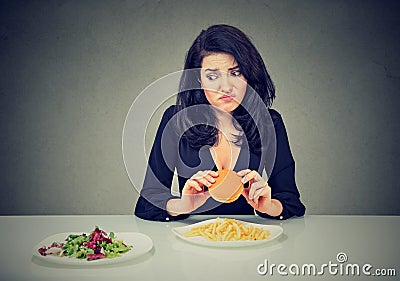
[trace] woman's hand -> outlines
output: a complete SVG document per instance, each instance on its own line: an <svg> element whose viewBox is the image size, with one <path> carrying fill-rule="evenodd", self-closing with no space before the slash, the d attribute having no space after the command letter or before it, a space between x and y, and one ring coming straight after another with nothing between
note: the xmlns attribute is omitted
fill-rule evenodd
<svg viewBox="0 0 400 281"><path fill-rule="evenodd" d="M242 178L242 184L249 183L249 186L243 190L242 194L246 199L248 203L256 210L262 213L265 213L272 216L277 216L281 214L283 208L281 202L276 199L271 199L271 189L267 182L264 180L258 172L254 170L246 169L236 173Z"/></svg>
<svg viewBox="0 0 400 281"><path fill-rule="evenodd" d="M215 181L214 177L218 177L218 173L214 171L199 171L186 181L185 185L182 191L182 195L181 199L183 203L187 210L187 213L193 211L205 203L205 202L210 196L208 191L204 191L204 186L210 187Z"/></svg>
<svg viewBox="0 0 400 281"><path fill-rule="evenodd" d="M175 216L181 214L189 213L195 210L204 204L210 196L208 191L204 191L205 186L209 187L216 180L213 178L218 176L218 173L214 171L199 171L190 178L186 182L182 191L182 195L180 199L172 199L167 202L167 210L170 214Z"/></svg>

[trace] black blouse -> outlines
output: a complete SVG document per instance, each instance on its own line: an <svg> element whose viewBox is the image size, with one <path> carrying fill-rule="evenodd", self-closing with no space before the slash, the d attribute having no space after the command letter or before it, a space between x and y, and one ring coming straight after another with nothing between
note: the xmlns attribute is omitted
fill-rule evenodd
<svg viewBox="0 0 400 281"><path fill-rule="evenodd" d="M211 170L218 171L208 147L197 149L191 147L187 141L179 136L171 127L174 114L174 106L170 106L164 113L153 144L143 185L135 210L135 215L146 220L165 221L187 218L190 214L185 214L177 216L170 216L166 210L167 201L173 198L180 198L171 194L171 187L175 169L177 173L180 191L181 192L187 179L200 170ZM287 134L281 115L273 109L269 109L276 135L276 156L270 173L265 165L260 165L262 156L242 147L234 169L236 172L247 168L258 171L261 175L265 168L268 175L268 183L271 188L272 198L278 199L282 203L283 209L282 213L275 218L263 213L256 212L260 217L286 219L293 216L302 216L305 212L305 208L301 201L295 180L295 163L290 150ZM255 213L254 209L247 203L244 197L240 196L238 200L231 203L220 203L209 197L205 204L193 212L193 214L238 215L246 215Z"/></svg>

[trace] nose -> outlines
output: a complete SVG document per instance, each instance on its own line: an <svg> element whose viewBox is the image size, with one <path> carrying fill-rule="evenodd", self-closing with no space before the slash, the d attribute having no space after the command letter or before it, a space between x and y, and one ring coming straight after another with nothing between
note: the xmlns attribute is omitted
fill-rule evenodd
<svg viewBox="0 0 400 281"><path fill-rule="evenodd" d="M220 92L227 93L229 93L228 94L232 92L232 89L233 87L228 74L224 74L226 75L222 75L221 79L220 88Z"/></svg>

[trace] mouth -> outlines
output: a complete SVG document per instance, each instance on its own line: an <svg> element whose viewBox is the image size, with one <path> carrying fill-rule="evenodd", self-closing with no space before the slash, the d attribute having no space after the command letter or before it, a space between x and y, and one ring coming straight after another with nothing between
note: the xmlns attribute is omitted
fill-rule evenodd
<svg viewBox="0 0 400 281"><path fill-rule="evenodd" d="M227 102L230 101L232 101L233 100L235 96L233 95L227 95L226 94L222 95L219 99L220 99Z"/></svg>

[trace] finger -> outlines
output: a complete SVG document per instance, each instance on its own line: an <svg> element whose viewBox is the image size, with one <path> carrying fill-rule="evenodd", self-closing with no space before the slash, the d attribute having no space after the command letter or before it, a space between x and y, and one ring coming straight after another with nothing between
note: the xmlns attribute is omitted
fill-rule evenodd
<svg viewBox="0 0 400 281"><path fill-rule="evenodd" d="M218 177L218 173L214 171L210 170L206 170L208 171L201 171L203 172L199 173L199 177L201 175L211 184L215 182L215 177ZM211 186L209 185L205 184L208 186Z"/></svg>
<svg viewBox="0 0 400 281"><path fill-rule="evenodd" d="M199 183L199 185L204 186L204 185L208 187L210 187L212 183L205 178L202 178L194 180L198 182L196 183Z"/></svg>
<svg viewBox="0 0 400 281"><path fill-rule="evenodd" d="M205 170L207 171L199 171L190 178L195 179L197 180L205 177L211 176L212 178L217 177L218 177L218 173L214 171L210 170Z"/></svg>
<svg viewBox="0 0 400 281"><path fill-rule="evenodd" d="M242 192L242 195L247 199L245 200L249 200L249 188L244 188Z"/></svg>
<svg viewBox="0 0 400 281"><path fill-rule="evenodd" d="M194 190L193 189L199 192L203 191L203 189L196 180L192 179L188 179L186 183L188 186L189 191L190 189Z"/></svg>
<svg viewBox="0 0 400 281"><path fill-rule="evenodd" d="M213 177L218 177L218 175L219 177L218 172L210 170L206 172L208 173L207 174Z"/></svg>
<svg viewBox="0 0 400 281"><path fill-rule="evenodd" d="M251 171L244 176L241 181L243 184L246 183L252 179L253 179L257 180L259 175L258 174L255 170Z"/></svg>
<svg viewBox="0 0 400 281"><path fill-rule="evenodd" d="M208 174L207 171L198 171L198 172L194 174L191 178L192 179L193 179L197 180L202 178Z"/></svg>
<svg viewBox="0 0 400 281"><path fill-rule="evenodd" d="M214 177L210 176L212 175L207 175L205 178L208 182L213 183L215 183L215 181Z"/></svg>
<svg viewBox="0 0 400 281"><path fill-rule="evenodd" d="M260 197L263 197L261 196L266 195L267 192L265 187L259 189L257 189L254 194L253 197L253 201L257 204Z"/></svg>
<svg viewBox="0 0 400 281"><path fill-rule="evenodd" d="M251 172L251 170L249 169L244 169L246 170L242 170L238 172L237 173L238 176L242 177Z"/></svg>
<svg viewBox="0 0 400 281"><path fill-rule="evenodd" d="M250 205L254 203L254 201L253 203L251 199L250 201L249 194L250 189L248 188L244 188L242 192L242 194L245 198L246 200Z"/></svg>
<svg viewBox="0 0 400 281"><path fill-rule="evenodd" d="M250 189L246 188L242 191L242 194L245 198L248 204L254 208L256 207L255 203L251 200L249 198L249 190Z"/></svg>
<svg viewBox="0 0 400 281"><path fill-rule="evenodd" d="M250 187L249 196L250 200L254 200L254 198L259 197L259 196L263 191L265 189L266 183L263 181L257 181L259 182L254 182Z"/></svg>

